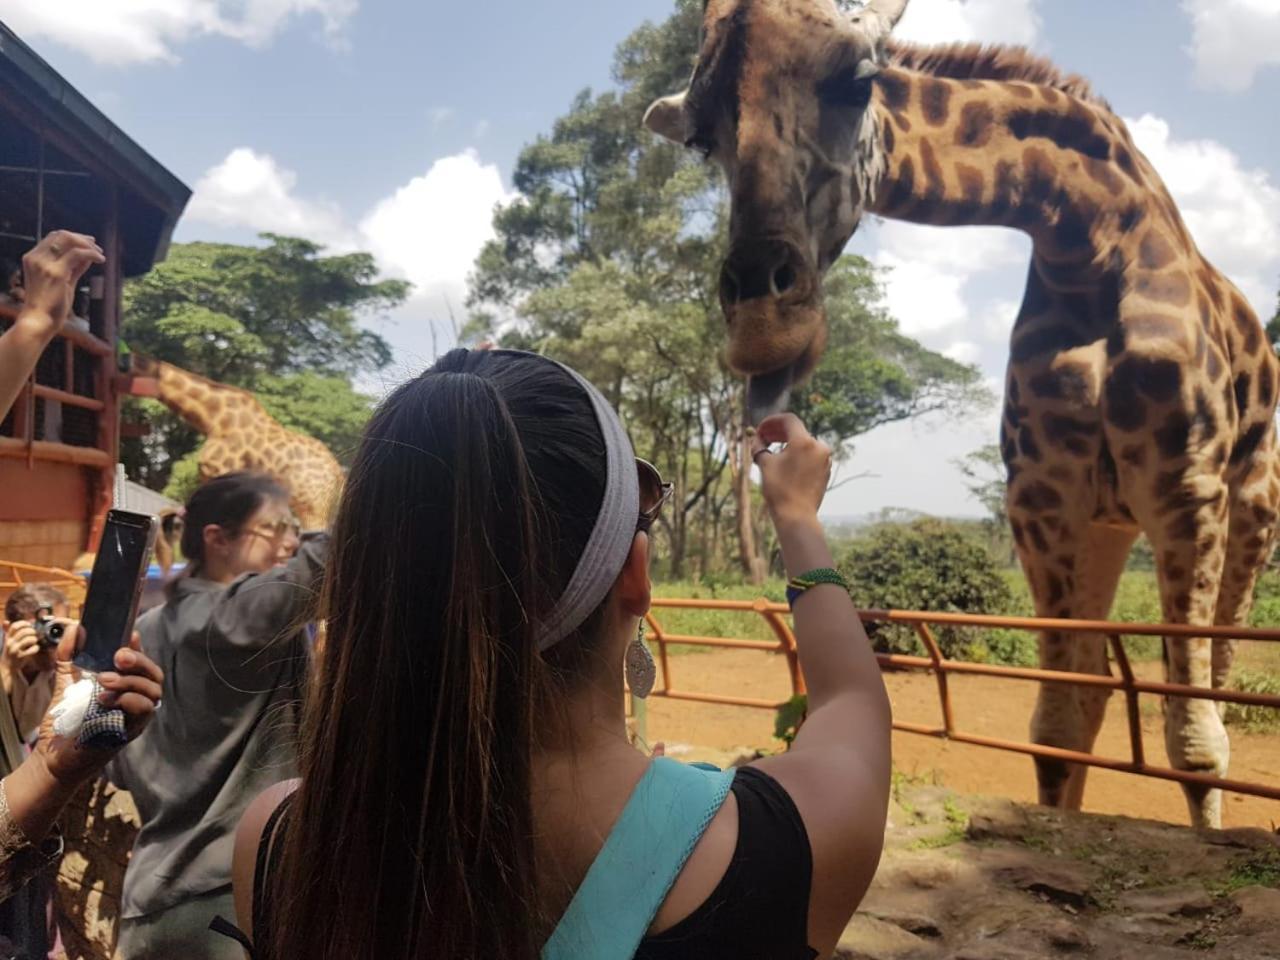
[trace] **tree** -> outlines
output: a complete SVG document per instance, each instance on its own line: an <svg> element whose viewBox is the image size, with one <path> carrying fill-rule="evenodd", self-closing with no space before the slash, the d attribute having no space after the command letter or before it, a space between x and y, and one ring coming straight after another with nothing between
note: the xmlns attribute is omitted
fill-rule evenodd
<svg viewBox="0 0 1280 960"><path fill-rule="evenodd" d="M1008 557L1011 564L1015 561L1012 542L1008 534L1009 527L1006 502L1007 490L1006 470L999 447L993 444L979 449L954 462L954 466L967 478L967 488L975 499L984 507L988 515L984 522L994 553Z"/></svg>
<svg viewBox="0 0 1280 960"><path fill-rule="evenodd" d="M401 281L378 280L376 263L366 252L325 257L322 247L307 240L264 234L265 247L202 243L174 245L167 260L150 273L126 284L124 338L129 348L178 365L219 382L252 390L280 423L323 440L342 459L348 457L371 410L372 400L354 389L352 378L384 368L392 356L387 342L361 324L404 302L410 288ZM134 401L125 406L125 421L149 424L149 436L122 441L122 459L130 476L154 489L166 489L178 464L193 455L203 439L155 401ZM171 493L183 493L194 475L190 466L180 469Z"/></svg>
<svg viewBox="0 0 1280 960"><path fill-rule="evenodd" d="M512 178L521 198L494 215L495 238L481 252L471 278L466 336L545 352L578 367L618 407L641 455L653 460L676 484L676 495L660 526L670 573L680 576L690 562L704 575L731 561L757 577L762 573L758 504L749 480L750 464L742 415L742 382L723 364L724 322L718 305L717 279L726 244L727 207L718 169L644 131L640 118L652 100L684 85L693 64L703 7L699 0L676 0L674 12L664 23L643 25L618 47L614 63L615 88L603 93L581 92L551 130L521 151ZM846 258L827 279L833 329L826 361L810 386L797 392L796 407L836 448L881 423L964 404L976 396L977 372L931 352L901 333L882 305L880 285L871 265L861 258Z"/></svg>

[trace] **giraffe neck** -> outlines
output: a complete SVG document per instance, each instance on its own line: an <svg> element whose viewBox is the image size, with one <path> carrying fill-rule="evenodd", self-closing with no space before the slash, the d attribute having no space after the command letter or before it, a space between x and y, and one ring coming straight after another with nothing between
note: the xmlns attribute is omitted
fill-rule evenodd
<svg viewBox="0 0 1280 960"><path fill-rule="evenodd" d="M933 225L990 225L1016 228L1032 236L1037 257L1060 261L1101 262L1112 238L1126 233L1122 219L1135 214L1140 186L1147 181L1148 166L1133 146L1120 121L1107 110L1048 87L1022 82L941 78L892 67L882 71L864 120L879 139L881 173L872 190L868 209L888 218ZM1135 203L1116 202L1119 194L1132 194Z"/></svg>
<svg viewBox="0 0 1280 960"><path fill-rule="evenodd" d="M198 375L166 363L156 361L153 374L159 382L158 399L178 415L192 428L207 436L219 434L218 419L230 410L244 408L247 404L257 404L244 390L216 383Z"/></svg>

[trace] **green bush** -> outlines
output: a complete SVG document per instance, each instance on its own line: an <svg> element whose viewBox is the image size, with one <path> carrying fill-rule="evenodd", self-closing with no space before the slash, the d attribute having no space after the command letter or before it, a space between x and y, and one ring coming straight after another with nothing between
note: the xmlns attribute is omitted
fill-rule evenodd
<svg viewBox="0 0 1280 960"><path fill-rule="evenodd" d="M978 614L1006 612L1012 603L1011 593L995 562L981 541L949 524L933 519L921 519L908 524L883 524L849 546L840 559L840 566L850 583L854 599L860 607ZM1034 639L1003 638L993 650L990 639L969 628L933 627L943 655L963 659L995 659L998 655L1003 662L1026 662L1022 645L1029 644L1034 659ZM875 649L880 652L924 655L924 649L913 627L887 624L867 624Z"/></svg>
<svg viewBox="0 0 1280 960"><path fill-rule="evenodd" d="M1272 732L1280 729L1280 710L1261 706L1226 703L1223 718L1225 723L1256 732ZM1280 676L1256 671L1242 670L1235 675L1230 685L1234 689L1244 692L1271 695L1280 695Z"/></svg>

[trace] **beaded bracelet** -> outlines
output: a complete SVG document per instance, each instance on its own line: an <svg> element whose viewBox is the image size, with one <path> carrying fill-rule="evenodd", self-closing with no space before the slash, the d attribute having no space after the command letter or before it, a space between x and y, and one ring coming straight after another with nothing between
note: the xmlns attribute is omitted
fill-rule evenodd
<svg viewBox="0 0 1280 960"><path fill-rule="evenodd" d="M788 582L786 594L788 604L794 609L795 602L803 593L816 586L826 584L840 586L848 593L849 586L846 580L837 570L830 568L818 568L793 578Z"/></svg>

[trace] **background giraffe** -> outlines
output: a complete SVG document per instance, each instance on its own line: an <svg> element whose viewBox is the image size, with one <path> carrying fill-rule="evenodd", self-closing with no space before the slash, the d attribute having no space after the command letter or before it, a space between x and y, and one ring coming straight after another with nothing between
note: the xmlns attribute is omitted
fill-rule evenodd
<svg viewBox="0 0 1280 960"><path fill-rule="evenodd" d="M344 476L342 468L328 448L318 440L286 429L266 412L259 401L246 390L223 385L164 362L133 353L130 365L131 376L154 378L158 384L157 398L206 438L199 455L199 474L201 483L229 471L252 470L266 473L290 489L291 507L304 529L327 528Z"/></svg>
<svg viewBox="0 0 1280 960"><path fill-rule="evenodd" d="M922 48L887 40L908 0L875 0L848 18L829 0L708 0L699 59L688 92L655 102L645 120L658 134L704 150L725 168L731 189L730 249L720 282L732 365L752 376L748 406L755 419L785 405L790 387L814 368L826 341L820 277L842 251L865 210L918 223L1004 225L1029 233L1034 249L1023 303L1012 334L1001 443L1008 470L1011 526L1040 616L1105 618L1131 544L1142 530L1154 546L1164 615L1168 622L1238 624L1248 617L1255 578L1272 549L1280 490L1275 453L1276 359L1246 299L1197 250L1170 195L1117 116L1083 81L1020 49L961 46ZM1165 746L1178 769L1224 774L1230 749L1218 709L1209 702L1168 699ZM1092 748L1109 693L1044 684L1031 727L1035 742L1077 750ZM1173 683L1221 686L1230 671L1233 643L1166 639L1166 666ZM1108 673L1103 637L1041 636L1041 661L1051 669ZM1040 801L1073 808L1081 804L1086 769L1037 759ZM1220 826L1220 791L1185 787L1193 823Z"/></svg>

